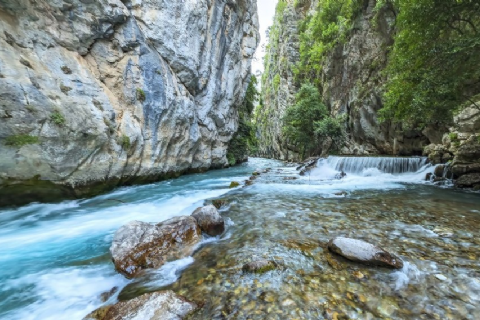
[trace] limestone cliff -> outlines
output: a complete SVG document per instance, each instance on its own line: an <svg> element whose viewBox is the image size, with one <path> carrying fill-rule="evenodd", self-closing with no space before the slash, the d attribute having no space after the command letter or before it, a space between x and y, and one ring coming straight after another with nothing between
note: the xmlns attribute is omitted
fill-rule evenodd
<svg viewBox="0 0 480 320"><path fill-rule="evenodd" d="M427 144L441 142L442 133L437 133L437 128L430 128L422 132L405 130L399 126L388 123L381 123L377 118L377 112L383 107L382 98L382 84L386 81L382 71L387 63L388 49L393 42L395 11L387 5L378 12L374 10L376 4L376 0L365 0L353 22L353 26L346 36L346 41L338 43L327 55L322 64L320 80L322 94L325 103L333 116L345 114L347 119L345 125L347 135L346 144L340 153L361 155L374 154L401 154L405 155L420 154ZM264 106L259 113L260 154L264 156L285 159L299 158L295 148L285 144L281 131L281 119L287 107L293 103L294 96L298 88L293 72L299 59L299 38L306 35L299 28L300 22L313 13L317 5L316 1L286 1L285 8L278 12L273 28L279 33L278 37L271 37L265 63L266 67L262 85Z"/></svg>
<svg viewBox="0 0 480 320"><path fill-rule="evenodd" d="M93 194L120 185L152 181L190 171L199 171L226 165L227 146L238 125L237 107L241 105L249 81L251 60L259 39L255 0L200 0L178 1L154 0L54 0L0 0L0 205L38 200L51 200L58 197L75 197Z"/></svg>

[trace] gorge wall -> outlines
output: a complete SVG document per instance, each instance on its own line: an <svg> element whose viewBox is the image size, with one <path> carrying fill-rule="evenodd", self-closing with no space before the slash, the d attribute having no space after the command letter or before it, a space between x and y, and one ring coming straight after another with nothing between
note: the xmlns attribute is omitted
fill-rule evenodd
<svg viewBox="0 0 480 320"><path fill-rule="evenodd" d="M251 61L259 40L256 0L207 0L185 1L147 0L101 0L93 1L71 0L22 0L18 1L0 0L0 205L92 195L119 185L154 181L190 171L200 171L227 165L227 147L238 126L238 108L242 103L250 76Z"/></svg>
<svg viewBox="0 0 480 320"><path fill-rule="evenodd" d="M457 180L457 185L480 188L480 103L475 103L459 112L449 124L429 124L422 130L408 129L400 123L379 120L378 112L384 105L384 85L388 79L385 71L389 61L389 54L396 37L395 23L398 12L389 2L379 2L375 0L366 0L347 4L354 8L350 25L342 26L341 19L334 17L337 21L335 27L348 29L342 34L342 30L337 31L337 38L333 40L331 49L326 50L318 68L321 72L313 78L332 117L342 116L346 135L344 145L337 152L348 155L427 155L433 163L449 163L445 174ZM300 160L300 151L293 145L289 145L282 133L283 119L288 107L295 104L295 96L304 77L302 73L310 70L299 70L302 52L301 41L315 36L312 32L321 32L322 30L309 30L306 26L318 11L318 1L298 0L280 0L277 6L274 22L269 34L269 41L264 62L265 71L262 77L262 101L256 112L257 135L259 142L259 155L284 160ZM331 142L323 141L320 146L324 156L328 152ZM305 52L311 48L302 48ZM334 24L326 25L330 28Z"/></svg>
<svg viewBox="0 0 480 320"><path fill-rule="evenodd" d="M347 135L344 147L339 152L343 154L366 155L371 154L406 155L421 154L424 146L430 143L441 143L444 128L429 128L423 131L405 130L398 125L388 122L380 123L376 114L382 107L382 85L385 81L385 76L382 72L387 64L389 48L393 43L395 12L390 6L383 7L379 12L375 10L376 0L365 0L362 5L344 42L339 41L323 60L319 80L324 101L333 116L346 115L345 127ZM285 1L282 9L277 11L274 24L275 34L271 35L265 63L266 68L262 83L264 108L259 109L260 155L282 159L297 159L298 154L294 147L287 145L281 131L283 116L287 107L293 104L298 85L295 81L294 69L300 58L299 48L301 37L307 36L299 28L303 20L312 15L317 6L317 1Z"/></svg>

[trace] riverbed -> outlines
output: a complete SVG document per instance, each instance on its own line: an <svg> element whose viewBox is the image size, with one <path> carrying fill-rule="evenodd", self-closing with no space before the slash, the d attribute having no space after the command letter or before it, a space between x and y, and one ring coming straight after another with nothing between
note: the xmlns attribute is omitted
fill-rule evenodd
<svg viewBox="0 0 480 320"><path fill-rule="evenodd" d="M254 158L241 166L182 177L149 185L122 188L96 198L49 204L31 204L20 208L0 210L0 319L82 319L86 314L102 305L101 294L115 287L119 288L106 304L156 290L170 289L204 305L194 319L480 319L480 194L434 185L424 178L434 168L421 161L415 166L405 165L405 169L390 172L384 167L355 168L345 167L347 175L341 179L336 179L335 161L319 163L319 167L301 177L296 169L279 161ZM171 262L139 279L128 280L115 272L108 250L114 233L120 226L132 220L158 222L180 215L189 215L195 208L219 197L227 201L221 212L228 224L223 236L204 239L192 256ZM366 240L400 256L404 262L403 270L395 270L365 266L343 260L329 253L324 245L334 236L346 236ZM261 275L244 273L241 266L255 259L275 260L279 268ZM245 181L254 170L271 168L268 173L262 173L251 186L229 189L230 181Z"/></svg>

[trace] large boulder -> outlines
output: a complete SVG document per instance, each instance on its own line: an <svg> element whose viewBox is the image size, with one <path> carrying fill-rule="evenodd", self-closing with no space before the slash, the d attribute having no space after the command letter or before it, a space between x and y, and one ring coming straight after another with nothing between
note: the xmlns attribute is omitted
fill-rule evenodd
<svg viewBox="0 0 480 320"><path fill-rule="evenodd" d="M195 218L198 224L202 231L211 236L215 236L219 235L223 233L225 229L224 220L217 210L214 205L208 205L206 206L197 208L192 214L191 216Z"/></svg>
<svg viewBox="0 0 480 320"><path fill-rule="evenodd" d="M133 221L121 227L115 234L110 250L115 267L117 271L123 274L128 278L134 277L137 273L143 269L152 268L158 268L168 261L174 259L178 259L190 255L193 251L194 244L201 240L201 232L194 217L186 216L182 216L171 219L155 225L138 221Z"/></svg>
<svg viewBox="0 0 480 320"><path fill-rule="evenodd" d="M397 268L398 269L403 267L403 261L399 258L379 247L364 241L355 239L342 237L338 237L329 241L328 246L329 250L344 257L349 260L357 262L385 267Z"/></svg>
<svg viewBox="0 0 480 320"><path fill-rule="evenodd" d="M162 291L158 292L148 293L127 301L122 301L112 305L102 307L94 311L85 317L84 320L94 319L95 320L128 320L132 319L153 320L176 320L183 319L199 308L196 304L177 294L171 291Z"/></svg>
<svg viewBox="0 0 480 320"><path fill-rule="evenodd" d="M461 188L480 187L480 173L473 173L469 174L463 175L455 181L454 185Z"/></svg>

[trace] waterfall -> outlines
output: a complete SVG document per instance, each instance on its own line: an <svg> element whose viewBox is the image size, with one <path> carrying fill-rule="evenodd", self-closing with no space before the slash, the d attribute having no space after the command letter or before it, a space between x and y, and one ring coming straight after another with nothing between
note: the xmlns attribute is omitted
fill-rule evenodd
<svg viewBox="0 0 480 320"><path fill-rule="evenodd" d="M318 165L319 166L327 166L337 171L342 171L346 173L357 174L365 173L365 170L371 169L375 170L376 169L383 173L397 174L418 172L417 171L427 164L427 157L348 157L330 156L326 159L320 159Z"/></svg>

